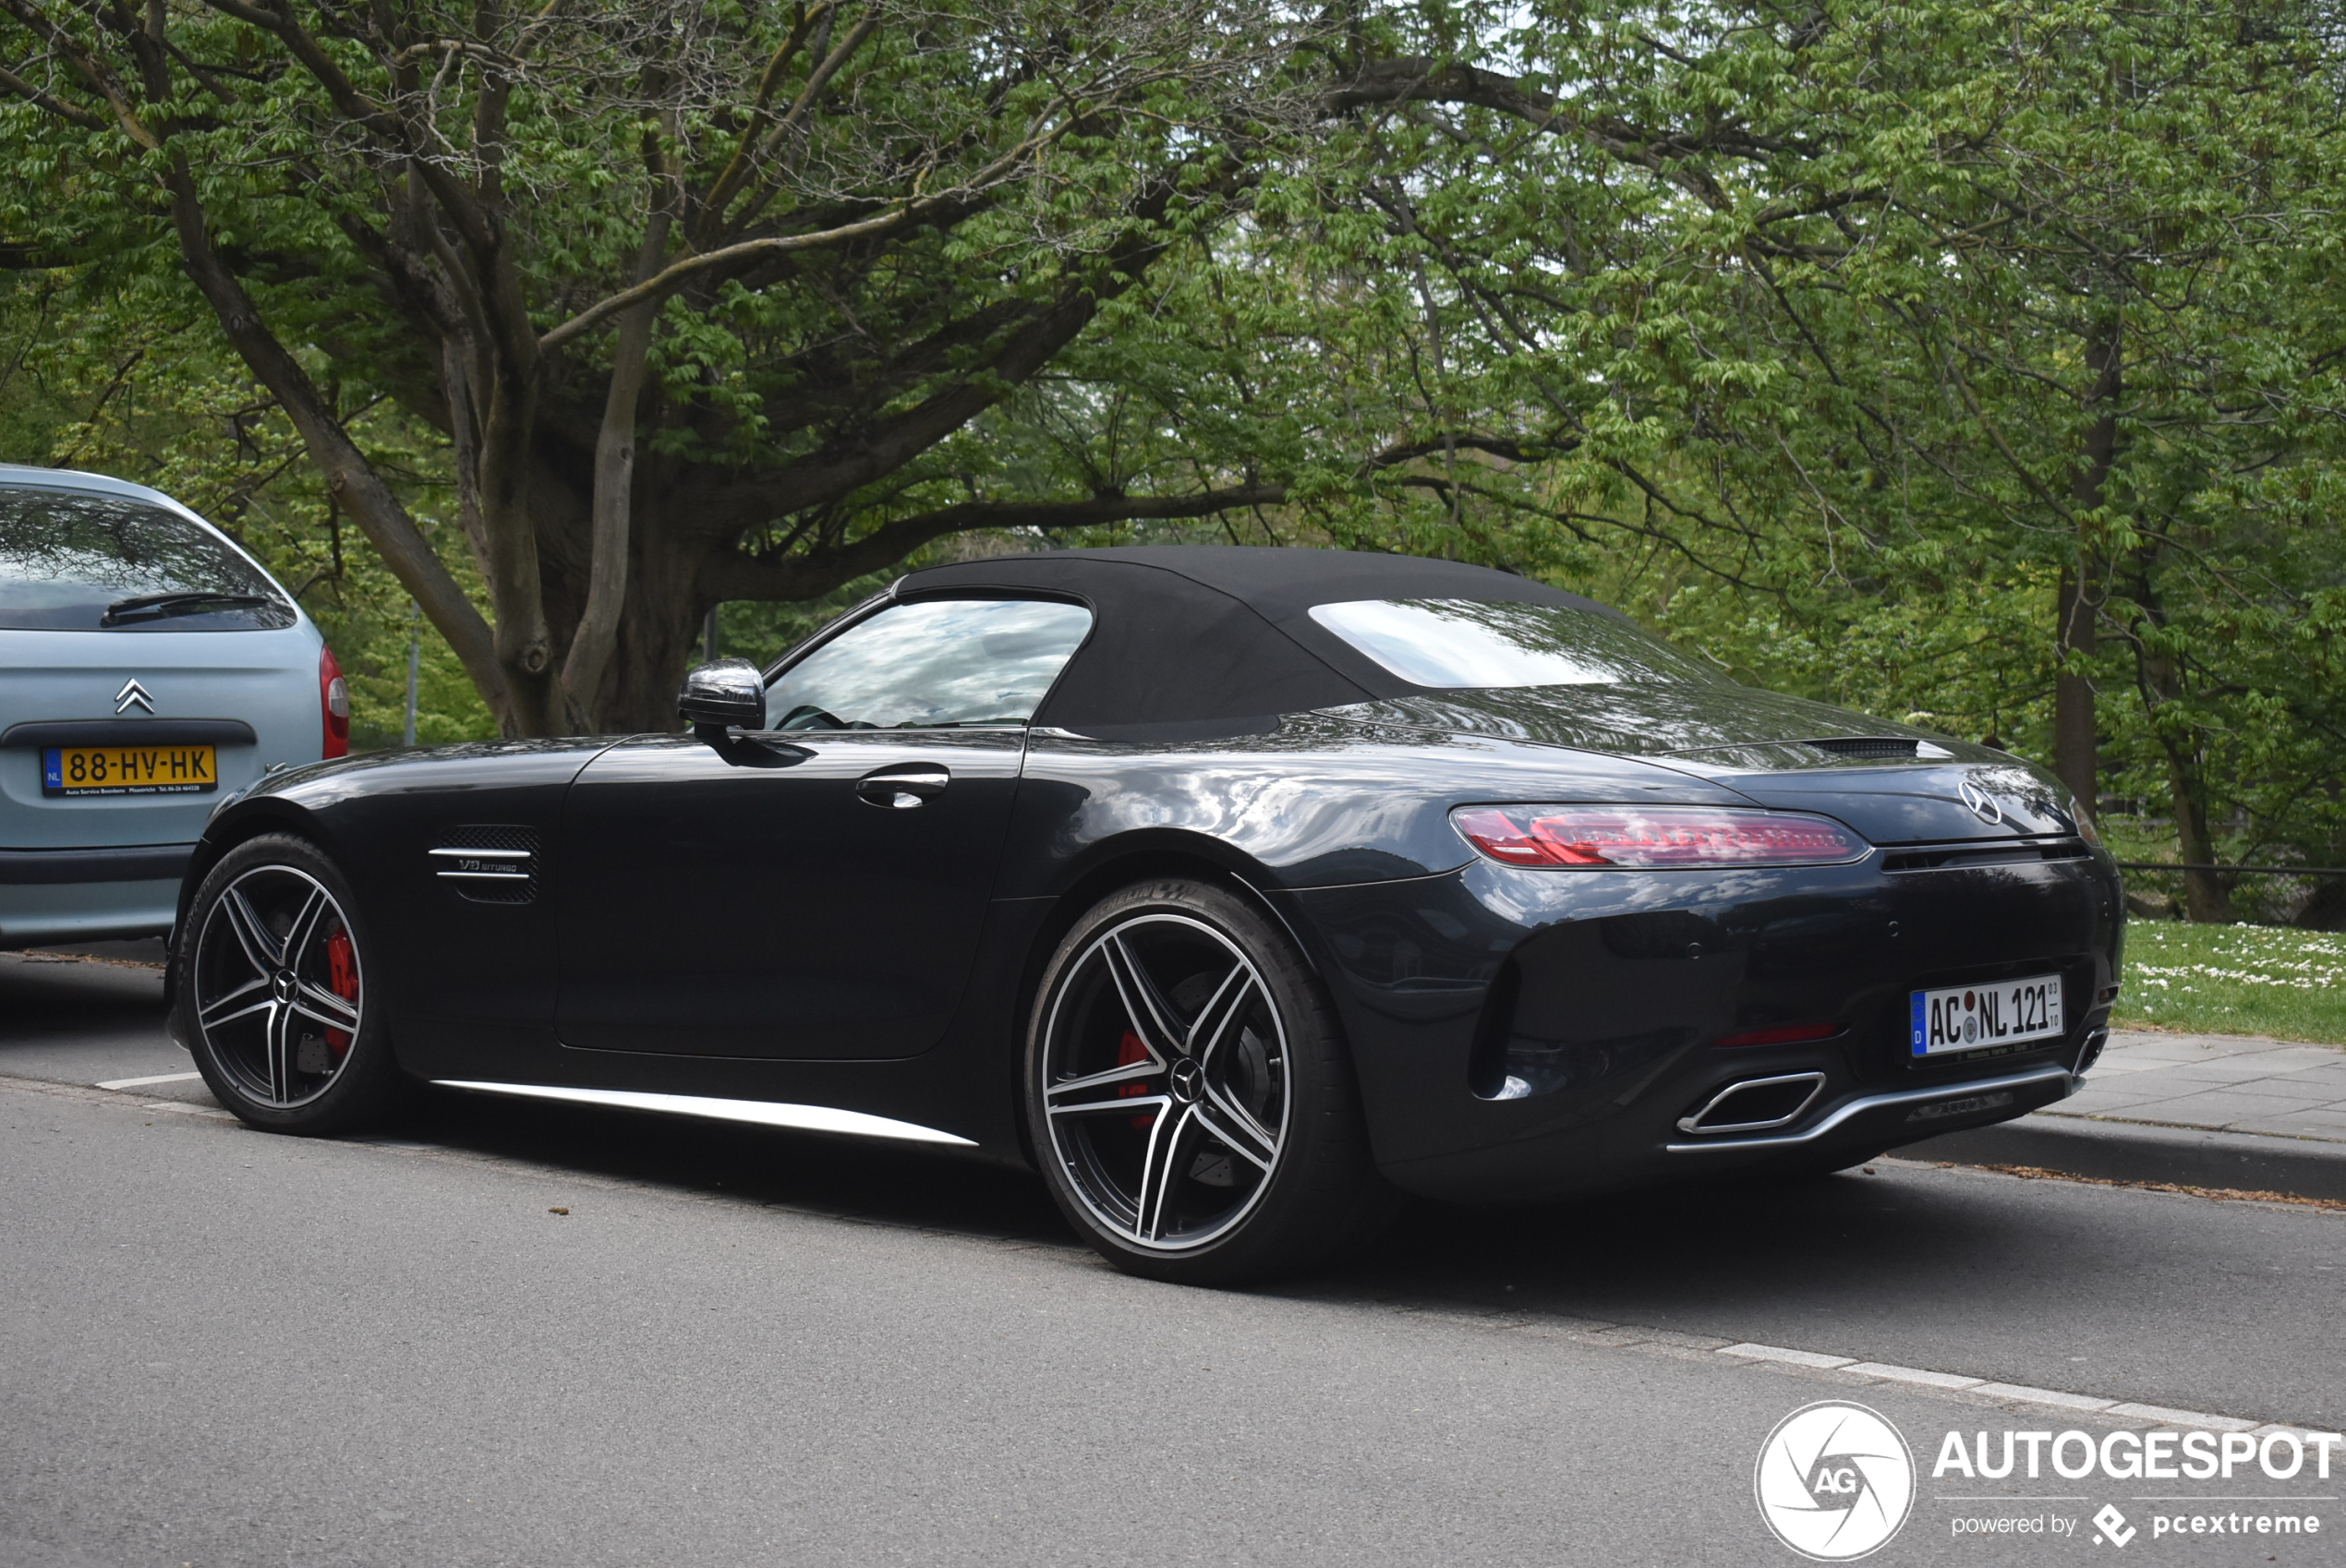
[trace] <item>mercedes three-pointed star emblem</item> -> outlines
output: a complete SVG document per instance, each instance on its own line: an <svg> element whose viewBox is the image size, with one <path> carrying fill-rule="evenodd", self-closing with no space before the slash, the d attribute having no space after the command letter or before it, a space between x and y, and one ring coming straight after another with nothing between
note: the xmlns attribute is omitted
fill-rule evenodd
<svg viewBox="0 0 2346 1568"><path fill-rule="evenodd" d="M2003 825L2004 815L1999 801L1967 778L1959 783L1959 795L1964 804L1976 815L1990 826Z"/></svg>
<svg viewBox="0 0 2346 1568"><path fill-rule="evenodd" d="M122 715L133 705L142 707L152 717L156 711L151 696L135 676L127 681L116 694L115 708L115 715Z"/></svg>

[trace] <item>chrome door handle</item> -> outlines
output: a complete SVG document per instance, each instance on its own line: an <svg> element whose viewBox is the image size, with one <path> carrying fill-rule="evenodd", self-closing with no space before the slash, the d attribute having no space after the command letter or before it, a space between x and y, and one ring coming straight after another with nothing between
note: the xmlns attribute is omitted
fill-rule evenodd
<svg viewBox="0 0 2346 1568"><path fill-rule="evenodd" d="M889 809L913 809L942 794L949 783L949 774L945 768L933 766L879 770L857 779L855 790L859 798L867 803Z"/></svg>

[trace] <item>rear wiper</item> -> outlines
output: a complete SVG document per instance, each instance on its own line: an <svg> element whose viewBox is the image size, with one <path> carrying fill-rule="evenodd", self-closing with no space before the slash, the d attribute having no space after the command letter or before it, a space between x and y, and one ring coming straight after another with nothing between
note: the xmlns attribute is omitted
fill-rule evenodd
<svg viewBox="0 0 2346 1568"><path fill-rule="evenodd" d="M181 591L132 597L109 603L101 624L112 625L130 617L161 618L196 612L195 606L264 607L276 602L269 597L250 594L222 592Z"/></svg>

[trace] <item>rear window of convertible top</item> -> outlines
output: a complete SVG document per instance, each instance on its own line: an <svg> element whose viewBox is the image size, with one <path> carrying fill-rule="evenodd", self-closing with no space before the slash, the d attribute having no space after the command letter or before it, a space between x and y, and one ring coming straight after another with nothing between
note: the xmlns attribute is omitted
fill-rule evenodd
<svg viewBox="0 0 2346 1568"><path fill-rule="evenodd" d="M1421 687L1449 689L1596 684L1717 683L1722 674L1625 621L1568 607L1431 598L1356 600L1317 605L1308 611L1315 622L1398 678Z"/></svg>

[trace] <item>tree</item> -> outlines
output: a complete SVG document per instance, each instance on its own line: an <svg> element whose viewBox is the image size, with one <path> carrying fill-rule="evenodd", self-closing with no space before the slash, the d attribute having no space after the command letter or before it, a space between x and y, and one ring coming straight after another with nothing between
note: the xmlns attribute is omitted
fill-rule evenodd
<svg viewBox="0 0 2346 1568"><path fill-rule="evenodd" d="M1559 1L1456 15L1456 49L1362 124L1360 155L1325 200L1383 220L1360 265L1387 299L1415 295L1427 407L1540 463L1463 462L1410 482L1451 488L1447 518L1395 517L1413 540L1481 511L1498 550L1580 540L1579 572L1616 573L1623 543L1680 563L1665 581L1735 590L1707 619L1750 663L1784 667L1786 632L1824 646L1917 651L1932 639L1910 613L1932 606L1961 632L1936 648L2006 682L2006 708L2032 712L2050 687L2045 753L2092 815L2114 763L2128 798L2160 797L2186 863L2216 861L2218 835L2323 856L2339 842L2337 687L2324 684L2346 557L2336 524L2346 355L2335 255L2346 172L2338 40L2323 9L2281 0L2218 8L2014 0L1874 7ZM1953 670L1939 664L1923 691L1895 662L1831 670L1832 696L1945 709ZM2209 871L2185 877L2195 918L2228 918L2226 879Z"/></svg>
<svg viewBox="0 0 2346 1568"><path fill-rule="evenodd" d="M1753 0L1390 0L1306 17L1271 6L766 9L699 0L523 14L333 0L0 0L0 150L26 177L0 197L0 264L162 284L184 268L403 581L433 585L397 502L416 488L337 422L357 408L438 434L489 613L426 598L512 731L659 725L702 609L716 600L815 602L961 532L1093 542L1141 526L1421 551L1496 562L1620 599L1754 678L2006 742L2050 760L2090 812L2188 862L2346 856L2346 684L2337 680L2346 551L2337 526L2346 315L2336 269L2346 170L2340 42L2326 11L2299 0L2153 8L2110 0L1935 0L1871 8ZM2191 911L2223 918L2230 879L2191 874Z"/></svg>
<svg viewBox="0 0 2346 1568"><path fill-rule="evenodd" d="M107 278L60 268L0 275L0 460L96 470L146 482L185 501L250 549L319 623L349 681L354 750L396 743L403 734L411 642L419 644L419 738L425 744L478 739L498 732L461 665L326 490L290 423L221 338L205 305L182 280L161 274L117 287ZM396 488L428 538L444 537L453 548L441 552L469 598L486 601L455 525L453 482L437 436L381 395L348 396L329 379L320 390L377 472Z"/></svg>
<svg viewBox="0 0 2346 1568"><path fill-rule="evenodd" d="M254 0L145 6L0 0L10 30L6 156L30 175L6 221L12 265L154 266L164 233L236 352L295 424L329 488L447 639L512 733L664 724L676 672L704 609L722 598L810 598L957 529L1206 513L1258 496L1242 484L1169 495L1000 496L965 428L1032 379L1184 235L1215 221L1245 180L1244 145L1286 113L1283 72L1300 31L1273 6L761 5L688 0L511 9L388 0L366 7ZM320 373L386 392L449 441L465 526L492 610L481 616L320 390Z"/></svg>

